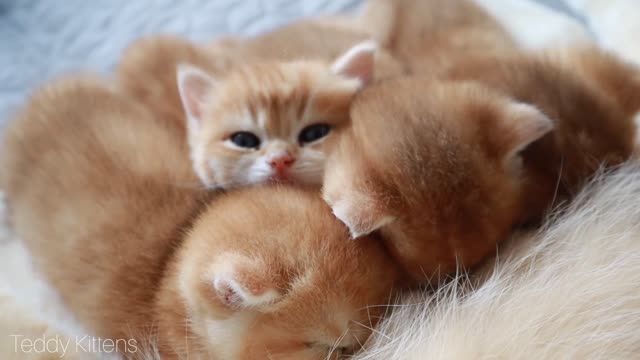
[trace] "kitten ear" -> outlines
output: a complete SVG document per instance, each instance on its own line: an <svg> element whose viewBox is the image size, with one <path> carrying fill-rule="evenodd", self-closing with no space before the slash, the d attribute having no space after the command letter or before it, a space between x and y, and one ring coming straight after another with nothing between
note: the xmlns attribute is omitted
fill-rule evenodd
<svg viewBox="0 0 640 360"><path fill-rule="evenodd" d="M395 218L386 214L384 210L372 196L362 191L342 191L339 197L329 195L329 192L325 190L322 196L332 209L334 215L343 223L347 226L353 239L369 234L378 229L394 221Z"/></svg>
<svg viewBox="0 0 640 360"><path fill-rule="evenodd" d="M362 86L365 86L372 82L374 75L375 53L379 47L374 40L368 40L355 45L342 55L332 64L331 69L333 73L342 76L359 80Z"/></svg>
<svg viewBox="0 0 640 360"><path fill-rule="evenodd" d="M216 83L215 79L199 68L190 65L180 64L177 68L177 80L178 88L181 99L187 118L187 125L190 131L197 131L200 127L202 119L203 105L213 89Z"/></svg>
<svg viewBox="0 0 640 360"><path fill-rule="evenodd" d="M513 102L508 105L506 116L507 123L504 135L505 143L503 144L505 153L505 159L512 159L528 146L553 130L554 124L552 120L536 107L529 104Z"/></svg>
<svg viewBox="0 0 640 360"><path fill-rule="evenodd" d="M225 260L223 266L218 266L214 273L213 286L218 299L226 306L233 309L256 308L274 303L280 299L282 295L277 288L275 279L270 274L269 270L264 263L254 261L244 257L231 256Z"/></svg>

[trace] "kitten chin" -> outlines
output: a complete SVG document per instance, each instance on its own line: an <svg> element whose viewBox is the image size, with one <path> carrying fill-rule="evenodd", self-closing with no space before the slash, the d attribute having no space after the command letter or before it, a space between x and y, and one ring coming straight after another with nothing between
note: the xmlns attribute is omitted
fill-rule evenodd
<svg viewBox="0 0 640 360"><path fill-rule="evenodd" d="M630 99L637 97L640 87L636 71L608 56L593 50L589 52L590 60L575 66L529 55L459 60L443 80L421 77L392 80L365 90L351 107L352 127L341 139L334 155L328 160L323 195L337 216L357 235L378 231L392 252L416 281L434 280L461 267L473 267L495 251L496 246L516 225L537 221L550 209L571 198L591 176L602 167L616 166L631 157L636 134L633 116L640 108L640 102L630 105ZM623 72L630 81L616 88L614 97L602 90L612 89Z"/></svg>
<svg viewBox="0 0 640 360"><path fill-rule="evenodd" d="M185 153L181 153L182 138L145 108L100 79L67 79L53 83L37 92L9 126L3 144L1 173L5 174L6 196L11 203L14 229L30 251L34 264L56 290L78 321L91 332L90 336L136 345L119 349L124 357L139 358L142 352L158 350L162 359L205 358L228 359L325 359L329 353L348 353L365 341L393 292L399 271L376 241L349 242L347 229L333 216L316 191L287 187L245 189L216 197L198 187Z"/></svg>

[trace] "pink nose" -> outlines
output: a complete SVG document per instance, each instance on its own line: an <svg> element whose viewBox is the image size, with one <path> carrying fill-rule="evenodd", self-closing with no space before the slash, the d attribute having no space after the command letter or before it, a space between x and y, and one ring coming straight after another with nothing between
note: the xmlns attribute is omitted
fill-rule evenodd
<svg viewBox="0 0 640 360"><path fill-rule="evenodd" d="M283 155L278 157L270 161L269 162L272 168L276 169L278 171L282 171L287 169L294 163L296 159L292 156L289 154L285 154Z"/></svg>

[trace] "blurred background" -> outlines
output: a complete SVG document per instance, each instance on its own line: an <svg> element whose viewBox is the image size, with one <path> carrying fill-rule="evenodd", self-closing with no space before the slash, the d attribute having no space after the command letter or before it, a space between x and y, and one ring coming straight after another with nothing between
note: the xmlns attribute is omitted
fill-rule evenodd
<svg viewBox="0 0 640 360"><path fill-rule="evenodd" d="M29 92L42 83L61 73L82 70L108 72L113 68L122 50L133 40L145 34L164 33L177 34L196 41L206 41L224 33L255 34L301 17L335 13L356 9L361 1L355 0L92 0L0 0L0 129ZM559 10L568 11L560 0L535 0Z"/></svg>

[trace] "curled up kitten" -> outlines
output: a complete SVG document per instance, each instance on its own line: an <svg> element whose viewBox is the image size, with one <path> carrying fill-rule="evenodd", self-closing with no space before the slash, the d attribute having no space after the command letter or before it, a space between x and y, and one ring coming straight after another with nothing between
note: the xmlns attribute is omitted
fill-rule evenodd
<svg viewBox="0 0 640 360"><path fill-rule="evenodd" d="M179 151L183 139L167 124L158 123L151 112L100 79L61 80L39 91L8 128L1 154L7 196L12 205L14 228L32 255L34 264L56 290L81 324L92 332L88 336L115 341L123 358L145 358L144 351L154 351L162 359L331 359L354 352L367 338L388 301L393 294L398 271L379 242L349 242L347 229L333 216L316 191L289 187L253 187L216 196L189 185L195 177L185 153Z"/></svg>
<svg viewBox="0 0 640 360"><path fill-rule="evenodd" d="M352 127L341 137L337 149L328 162L323 193L334 213L350 228L353 238L376 231L415 282L455 271L457 266L472 267L494 253L497 243L506 237L514 227L524 223L537 221L550 209L573 196L589 178L603 166L616 166L631 156L636 139L633 116L640 108L640 82L633 70L608 55L593 50L578 57L588 55L589 61L571 66L553 59L522 56L496 58L485 62L469 61L449 74L449 79L417 77L392 80L367 88L352 106ZM619 85L613 97L606 92L614 83ZM626 74L626 84L618 74Z"/></svg>

